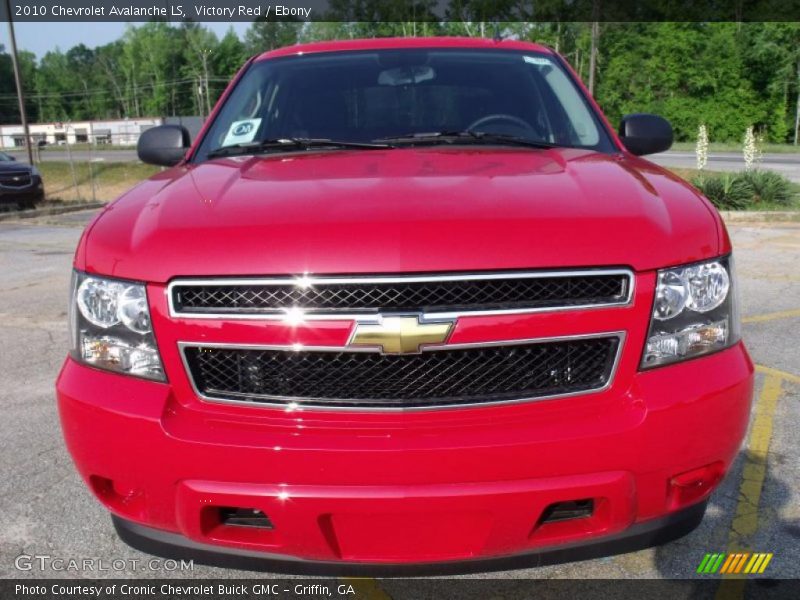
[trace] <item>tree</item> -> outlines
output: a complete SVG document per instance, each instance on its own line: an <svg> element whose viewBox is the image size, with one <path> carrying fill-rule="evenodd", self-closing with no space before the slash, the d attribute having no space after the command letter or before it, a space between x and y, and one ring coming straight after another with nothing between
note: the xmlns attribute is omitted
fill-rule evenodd
<svg viewBox="0 0 800 600"><path fill-rule="evenodd" d="M225 79L232 78L246 60L248 55L245 45L231 28L220 41L212 58L212 65L214 74Z"/></svg>
<svg viewBox="0 0 800 600"><path fill-rule="evenodd" d="M241 41L231 30L220 40L201 24L188 22L177 26L157 21L128 27L120 40L92 49L81 43L65 52L55 49L37 60L31 53L19 53L26 94L26 107L31 119L56 121L165 115L206 114L233 74L250 55L301 42L368 37L431 35L493 36L496 30L504 36L548 44L564 55L584 81L594 80L594 95L614 123L626 112L644 111L660 113L672 121L678 140L692 140L700 123L706 123L712 141L739 141L749 124L773 142L795 141L800 125L800 23L722 23L676 22L604 23L592 33L592 23L535 21L542 12L562 5L563 0L455 0L447 5L447 21L440 21L433 12L439 6L436 0L329 0L329 22L261 21L253 23ZM19 117L10 58L0 46L0 123L19 122Z"/></svg>
<svg viewBox="0 0 800 600"><path fill-rule="evenodd" d="M245 34L245 43L246 50L249 55L253 55L258 54L284 46L297 44L299 32L302 24L294 21L259 21L252 24Z"/></svg>
<svg viewBox="0 0 800 600"><path fill-rule="evenodd" d="M123 51L123 42L120 40L95 49L96 63L98 67L98 77L100 81L104 81L110 97L114 99L109 101L109 109L105 116L122 117L131 113L130 101L124 90L124 82L120 76L121 72L120 62Z"/></svg>
<svg viewBox="0 0 800 600"><path fill-rule="evenodd" d="M596 96L613 123L619 122L624 113L646 111L660 113L672 122L677 139L692 139L700 122L707 123L711 140L738 140L748 125L763 122L763 113L758 96L745 76L740 46L737 42L737 23L659 23L655 22L606 26L603 37L603 64L598 76L598 88Z"/></svg>
<svg viewBox="0 0 800 600"><path fill-rule="evenodd" d="M211 58L217 47L218 41L214 33L195 23L183 23L182 29L184 44L183 58L185 63L184 73L191 75L192 80L195 85L197 114L204 116L211 112L212 103L211 92L209 88L209 83L211 72Z"/></svg>
<svg viewBox="0 0 800 600"><path fill-rule="evenodd" d="M780 22L778 23L753 23L744 29L741 37L746 75L764 103L770 138L777 141L792 141L797 145L800 125L800 22Z"/></svg>

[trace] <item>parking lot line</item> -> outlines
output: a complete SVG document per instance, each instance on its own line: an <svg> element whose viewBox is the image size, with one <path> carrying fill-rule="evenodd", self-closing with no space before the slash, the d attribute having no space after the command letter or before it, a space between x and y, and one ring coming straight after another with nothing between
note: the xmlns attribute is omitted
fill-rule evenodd
<svg viewBox="0 0 800 600"><path fill-rule="evenodd" d="M800 384L800 376L764 365L756 365L755 370L766 375L770 375L790 382Z"/></svg>
<svg viewBox="0 0 800 600"><path fill-rule="evenodd" d="M742 323L755 323L787 318L800 317L800 309L793 309L789 310L780 311L747 317L742 318Z"/></svg>
<svg viewBox="0 0 800 600"><path fill-rule="evenodd" d="M356 597L366 600L392 600L391 596L384 590L380 586L377 580L373 578L340 578L339 581L344 585L348 585L352 586L356 593Z"/></svg>
<svg viewBox="0 0 800 600"><path fill-rule="evenodd" d="M737 505L728 538L727 550L728 554L746 552L750 539L758 530L759 505L766 474L768 453L773 429L773 421L778 401L782 393L782 377L770 371L766 376L754 408L754 418L745 448L744 463ZM734 574L725 574L716 595L718 600L744 597L744 580L738 572Z"/></svg>
<svg viewBox="0 0 800 600"><path fill-rule="evenodd" d="M778 376L771 374L765 378L763 386L756 402L753 422L746 447L742 480L739 489L739 500L729 536L729 551L745 549L740 545L756 532L758 524L758 507L766 470L767 457L772 433L774 415L778 400L782 392L782 381Z"/></svg>

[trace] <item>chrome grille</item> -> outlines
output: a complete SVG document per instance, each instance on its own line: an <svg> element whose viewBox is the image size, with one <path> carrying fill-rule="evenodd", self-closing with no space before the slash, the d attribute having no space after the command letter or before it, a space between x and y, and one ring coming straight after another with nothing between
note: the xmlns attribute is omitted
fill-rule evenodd
<svg viewBox="0 0 800 600"><path fill-rule="evenodd" d="M601 336L501 343L475 347L442 346L428 349L418 354L398 355L350 351L341 348L292 350L287 348L232 347L221 345L182 345L184 359L197 392L205 399L286 406L290 405L338 408L434 408L526 400L599 390L610 384L621 344L621 334L605 334Z"/></svg>
<svg viewBox="0 0 800 600"><path fill-rule="evenodd" d="M25 187L31 185L31 174L27 171L21 171L17 172L0 172L0 186L7 187Z"/></svg>
<svg viewBox="0 0 800 600"><path fill-rule="evenodd" d="M589 270L585 271L437 275L405 276L400 277L380 276L341 278L337 277L218 280L178 280L170 283L170 303L173 314L192 317L235 315L240 316L280 316L291 310L301 309L305 315L358 315L397 312L450 313L497 312L517 312L626 304L630 300L632 276L628 270Z"/></svg>

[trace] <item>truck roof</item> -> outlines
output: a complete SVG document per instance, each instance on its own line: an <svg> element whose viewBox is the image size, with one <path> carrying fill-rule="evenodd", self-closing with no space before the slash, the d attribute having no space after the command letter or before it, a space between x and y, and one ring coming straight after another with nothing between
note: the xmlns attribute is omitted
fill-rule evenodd
<svg viewBox="0 0 800 600"><path fill-rule="evenodd" d="M495 40L486 38L466 37L407 37L403 38L375 38L318 42L288 46L265 52L259 56L257 60L262 60L286 56L313 53L361 50L393 49L412 48L474 48L520 50L526 50L552 54L552 50L545 46L530 42L513 40Z"/></svg>

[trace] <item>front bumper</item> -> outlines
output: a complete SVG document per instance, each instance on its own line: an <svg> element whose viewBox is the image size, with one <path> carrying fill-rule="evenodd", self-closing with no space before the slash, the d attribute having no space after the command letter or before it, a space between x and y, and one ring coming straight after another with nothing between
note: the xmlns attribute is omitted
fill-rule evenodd
<svg viewBox="0 0 800 600"><path fill-rule="evenodd" d="M0 187L0 205L13 204L21 204L34 205L40 203L44 200L44 189L40 181L32 185L20 188L14 188Z"/></svg>
<svg viewBox="0 0 800 600"><path fill-rule="evenodd" d="M190 560L211 566L302 575L361 576L414 576L458 574L527 568L602 557L634 551L666 543L688 534L702 522L708 501L701 502L662 517L635 524L617 534L550 547L497 558L476 558L431 564L372 564L335 561L311 561L283 555L222 547L195 541L182 535L148 527L117 517L112 517L115 529L122 540L140 551L175 560Z"/></svg>
<svg viewBox="0 0 800 600"><path fill-rule="evenodd" d="M753 366L741 343L721 353L633 375L603 393L515 405L420 413L330 415L311 411L287 412L180 403L171 386L102 372L67 360L56 384L65 439L83 479L114 515L122 537L136 546L154 550L154 540L203 555L212 547L225 550L245 567L257 556L342 564L455 563L520 555L541 562L544 555L574 559L579 545L589 556L616 551L602 544L628 538L638 540L630 548L666 541L671 534L660 532L666 522L680 536L698 523L711 485L685 503L676 500L669 483L675 475L714 463L725 472L737 454L746 429L752 396ZM226 525L219 521L219 507L257 508L268 515L275 529L266 530ZM594 514L580 519L542 524L540 518L549 504L592 498Z"/></svg>

